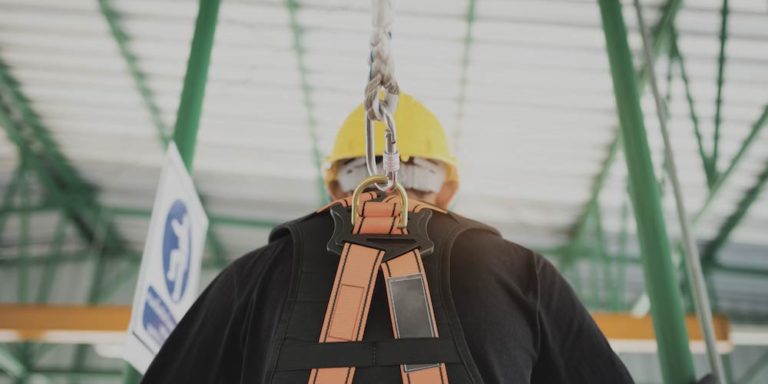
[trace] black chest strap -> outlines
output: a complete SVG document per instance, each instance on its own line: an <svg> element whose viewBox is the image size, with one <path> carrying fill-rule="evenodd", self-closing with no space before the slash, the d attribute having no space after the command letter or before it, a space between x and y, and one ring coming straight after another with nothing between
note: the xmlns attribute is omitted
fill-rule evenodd
<svg viewBox="0 0 768 384"><path fill-rule="evenodd" d="M453 345L453 340L448 338L412 338L365 342L303 343L287 345L282 349L277 365L278 370L284 371L297 370L306 370L316 368L333 368L354 366L360 368L383 366L396 366L410 364L428 364L436 362L453 363L459 363L460 359Z"/></svg>

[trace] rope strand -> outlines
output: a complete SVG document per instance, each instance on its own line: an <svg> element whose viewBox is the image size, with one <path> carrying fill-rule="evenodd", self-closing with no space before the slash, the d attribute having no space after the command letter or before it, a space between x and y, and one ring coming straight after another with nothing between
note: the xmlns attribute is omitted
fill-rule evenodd
<svg viewBox="0 0 768 384"><path fill-rule="evenodd" d="M372 19L373 29L370 40L371 50L369 61L370 68L369 81L365 89L365 97L364 106L369 119L382 122L385 113L384 109L394 114L397 107L397 100L400 90L394 74L394 60L390 50L391 36L391 28L394 18L394 14L392 10L392 0L372 0ZM380 95L384 96L382 103Z"/></svg>

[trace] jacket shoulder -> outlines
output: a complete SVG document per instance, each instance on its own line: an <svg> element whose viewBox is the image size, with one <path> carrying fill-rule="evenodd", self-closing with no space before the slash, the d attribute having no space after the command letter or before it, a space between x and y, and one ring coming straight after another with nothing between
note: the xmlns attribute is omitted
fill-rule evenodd
<svg viewBox="0 0 768 384"><path fill-rule="evenodd" d="M289 236L301 226L305 226L317 223L318 222L322 222L322 224L326 224L323 220L329 220L328 224L332 225L332 221L330 221L330 215L327 211L317 211L287 222L280 224L273 228L269 235L269 244Z"/></svg>
<svg viewBox="0 0 768 384"><path fill-rule="evenodd" d="M479 231L495 237L501 238L499 231L495 228L486 224L466 217L451 211L443 212L434 211L430 224L430 232L440 232L445 235L454 234L454 236L460 236L463 232Z"/></svg>

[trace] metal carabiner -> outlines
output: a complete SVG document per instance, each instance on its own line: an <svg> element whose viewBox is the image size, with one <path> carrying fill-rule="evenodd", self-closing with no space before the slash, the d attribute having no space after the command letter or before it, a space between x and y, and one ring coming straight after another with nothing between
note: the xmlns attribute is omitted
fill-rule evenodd
<svg viewBox="0 0 768 384"><path fill-rule="evenodd" d="M396 126L394 118L387 108L381 107L379 109L385 124L385 143L383 156L383 166L387 182L383 185L376 183L376 187L383 192L391 192L393 188L399 182L397 177L400 165L400 159L399 152L397 148L397 137ZM366 116L366 164L369 176L379 176L379 172L375 156L375 135L374 122L370 117Z"/></svg>

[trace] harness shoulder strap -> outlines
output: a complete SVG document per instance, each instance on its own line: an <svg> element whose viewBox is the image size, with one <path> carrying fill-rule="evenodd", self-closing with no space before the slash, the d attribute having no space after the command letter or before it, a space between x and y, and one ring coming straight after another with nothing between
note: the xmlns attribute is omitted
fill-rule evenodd
<svg viewBox="0 0 768 384"><path fill-rule="evenodd" d="M290 235L294 245L292 275L288 295L275 331L276 341L269 355L271 369L263 381L284 384L302 382L329 383L352 383L356 368L367 368L357 376L368 381L380 373L392 378L399 370L402 381L417 384L448 383L448 373L452 384L483 383L464 339L450 294L448 266L451 245L461 233L473 228L494 231L488 227L418 202L412 202L409 229L404 232L397 229L397 201L378 198L375 194L363 197L362 215L349 230L350 236L337 245L332 234L336 226L330 217L349 218L349 202L341 201L315 213L277 227L270 235L271 241ZM387 295L377 294L384 307L376 307L376 322L371 324L369 337L362 339L372 300L369 296L379 272L383 275L380 285ZM368 265L370 273L364 279L354 279L360 272L348 276L342 257L346 253L347 267ZM430 241L421 241L414 252L413 240L420 225ZM382 320L391 322L394 339L388 339ZM358 304L347 305L350 296ZM389 320L378 315L389 312ZM389 247L382 247L381 241L389 243ZM391 245L397 239L399 247Z"/></svg>
<svg viewBox="0 0 768 384"><path fill-rule="evenodd" d="M384 275L393 332L396 340L421 338L425 340L409 340L414 348L421 343L423 351L432 351L431 355L418 353L409 355L403 347L393 349L389 356L385 355L385 361L399 363L403 383L418 384L449 383L444 360L454 360L451 356L439 356L439 352L446 350L445 346L436 349L434 340L439 338L438 330L422 258L422 251L432 251L431 247L418 246L423 242L419 237L426 236L426 221L432 212L421 210L431 207L421 204L414 204L410 209L421 212L419 219L411 222L424 225L418 236L409 236L409 229L400 229L398 203L391 198L377 199L374 194L368 194L363 201L360 215L352 227L349 222L348 202L341 202L331 207L337 230L328 247L329 251L341 245L339 263L319 339L319 343L341 343L362 348L360 344L364 333L374 287L380 270ZM347 360L348 365L326 367L316 366L311 370L309 384L348 384L352 382L356 368L367 364L358 360ZM377 356L379 348L373 348L373 356ZM338 365L339 360L330 359ZM337 357L343 356L337 352Z"/></svg>
<svg viewBox="0 0 768 384"><path fill-rule="evenodd" d="M439 290L442 306L441 311L447 327L445 331L451 334L459 361L467 376L465 380L472 383L483 383L482 376L473 358L464 334L463 330L453 298L451 286L451 261L454 245L457 239L471 231L478 231L485 232L500 236L499 232L494 228L482 223L464 217L449 211L447 214L436 214L430 225L430 237L435 241L435 255L440 259L435 261L438 266L437 274L440 285Z"/></svg>

